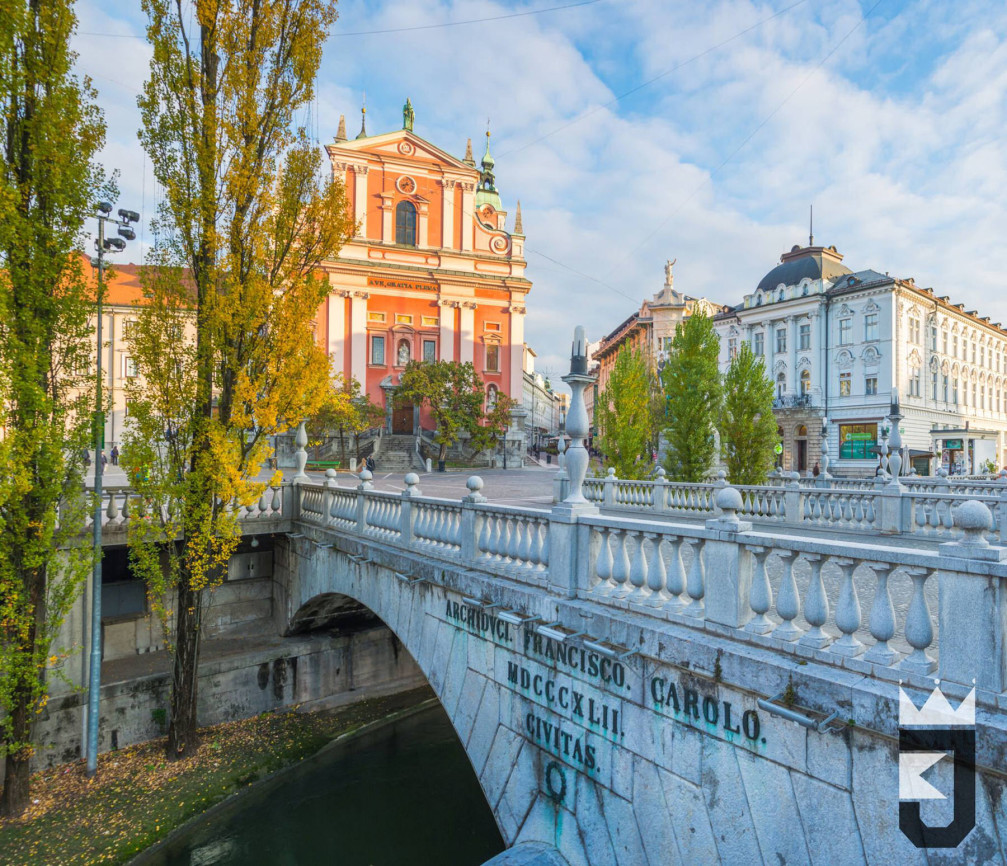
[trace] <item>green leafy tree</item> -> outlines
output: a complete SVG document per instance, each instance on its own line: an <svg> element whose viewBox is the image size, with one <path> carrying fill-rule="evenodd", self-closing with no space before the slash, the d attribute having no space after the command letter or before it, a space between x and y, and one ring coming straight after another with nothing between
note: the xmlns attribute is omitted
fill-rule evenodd
<svg viewBox="0 0 1007 866"><path fill-rule="evenodd" d="M414 360L408 364L402 374L393 398L396 405L426 405L430 409L436 428L435 440L440 447L438 460L444 462L448 448L455 444L467 433L474 447L486 448L500 432L501 424L506 428L502 418L508 407L502 400L504 395L498 396L495 407L487 407L484 386L472 363L448 361L419 362Z"/></svg>
<svg viewBox="0 0 1007 866"><path fill-rule="evenodd" d="M651 455L654 433L654 378L649 360L642 350L622 350L618 355L606 388L599 397L594 412L599 432L595 439L596 445L604 455L606 467L615 468L617 477L627 479L641 479L647 477L651 468Z"/></svg>
<svg viewBox="0 0 1007 866"><path fill-rule="evenodd" d="M729 481L734 484L763 484L775 462L774 448L779 443L778 428L773 412L774 387L766 373L763 359L754 354L747 342L743 342L740 351L733 360L724 378L724 401L720 424L721 447Z"/></svg>
<svg viewBox="0 0 1007 866"><path fill-rule="evenodd" d="M336 256L350 229L342 185L333 180L320 184L321 156L294 118L312 99L322 48L335 17L335 0L289 0L281 3L235 0L184 5L172 0L143 0L153 52L149 76L139 100L143 124L140 136L164 195L157 222L159 243L142 278L149 297L135 332L133 352L141 379L130 397L135 412L124 460L144 500L147 519L131 521L132 562L147 581L156 604L170 592L175 615L163 617L173 656L167 751L171 759L185 756L196 743L197 670L206 593L220 582L239 537L232 504L252 504L264 490L256 476L270 451L268 439L314 413L328 386L328 362L313 336L313 320L329 289L319 264ZM195 333L181 340L186 327Z"/></svg>
<svg viewBox="0 0 1007 866"><path fill-rule="evenodd" d="M359 459L358 438L362 432L382 424L385 418L385 411L371 400L367 394L361 392L360 383L352 377L345 383L341 374L336 374L319 409L308 421L306 429L312 439L318 441L335 435L339 440L341 465L346 466L346 436L354 437L355 454Z"/></svg>
<svg viewBox="0 0 1007 866"><path fill-rule="evenodd" d="M6 763L0 815L19 815L28 803L34 722L47 701L47 678L61 653L53 645L62 622L78 595L92 561L90 548L69 543L82 528L85 509L81 464L96 383L86 376L91 349L88 315L93 306L79 253L83 221L101 191L102 177L93 159L104 141L104 125L89 82L72 74L75 57L68 44L77 23L72 4L64 0L10 0L0 16L0 431L0 633L0 752Z"/></svg>
<svg viewBox="0 0 1007 866"><path fill-rule="evenodd" d="M662 371L661 377L666 401L666 419L665 430L668 446L665 467L671 479L688 482L701 482L711 467L715 449L714 433L721 406L722 388L718 365L719 342L710 317L698 312L678 324L669 357Z"/></svg>

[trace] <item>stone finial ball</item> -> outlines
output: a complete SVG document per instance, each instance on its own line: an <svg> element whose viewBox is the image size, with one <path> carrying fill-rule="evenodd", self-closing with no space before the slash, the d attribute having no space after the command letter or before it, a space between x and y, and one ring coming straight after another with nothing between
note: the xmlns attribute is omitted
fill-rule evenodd
<svg viewBox="0 0 1007 866"><path fill-rule="evenodd" d="M991 510L983 503L976 500L968 500L953 511L953 521L956 526L966 531L981 531L990 530L993 524Z"/></svg>
<svg viewBox="0 0 1007 866"><path fill-rule="evenodd" d="M715 499L716 505L724 511L739 511L743 506L743 502L742 497L739 491L732 487L725 487L717 492Z"/></svg>
<svg viewBox="0 0 1007 866"><path fill-rule="evenodd" d="M726 479L726 471L722 469L718 470L717 474L718 480L722 481Z"/></svg>
<svg viewBox="0 0 1007 866"><path fill-rule="evenodd" d="M610 479L615 477L615 468L613 467L609 467L607 471L607 475Z"/></svg>
<svg viewBox="0 0 1007 866"><path fill-rule="evenodd" d="M483 488L484 484L483 480L478 476L471 476L467 479L466 486L469 491L474 494L479 492Z"/></svg>
<svg viewBox="0 0 1007 866"><path fill-rule="evenodd" d="M404 483L408 486L413 486L419 484L419 477L415 472L411 472L406 475L404 479Z"/></svg>
<svg viewBox="0 0 1007 866"><path fill-rule="evenodd" d="M795 470L789 473L789 478L795 481L799 481L801 476L799 472Z"/></svg>
<svg viewBox="0 0 1007 866"><path fill-rule="evenodd" d="M367 469L363 469L359 474L360 480L364 481L368 481L372 480L373 476L371 472Z"/></svg>
<svg viewBox="0 0 1007 866"><path fill-rule="evenodd" d="M325 471L325 475L327 479L335 479L337 474L335 470L331 467Z"/></svg>

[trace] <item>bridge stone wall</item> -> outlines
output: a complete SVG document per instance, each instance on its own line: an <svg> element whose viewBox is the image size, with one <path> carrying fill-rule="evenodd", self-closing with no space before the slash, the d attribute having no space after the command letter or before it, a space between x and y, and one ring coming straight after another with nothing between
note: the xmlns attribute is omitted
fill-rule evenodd
<svg viewBox="0 0 1007 866"><path fill-rule="evenodd" d="M542 843L555 849L572 866L695 863L1004 863L1007 815L1003 770L1007 765L1007 739L1001 714L980 709L977 715L980 771L976 791L976 827L957 850L917 849L899 829L898 683L830 665L739 642L711 622L699 630L618 609L522 583L344 531L302 525L282 557L274 612L290 621L301 607L323 593L342 593L368 606L398 635L440 698L465 748L507 844ZM922 818L932 826L950 822L950 801L923 801ZM780 716L781 705L764 699L784 693L791 713L807 717L810 727ZM951 787L942 761L927 778L946 791ZM581 629L591 635L607 635L607 642L574 640ZM839 713L822 731L817 728L831 708ZM922 693L910 691L919 706Z"/></svg>

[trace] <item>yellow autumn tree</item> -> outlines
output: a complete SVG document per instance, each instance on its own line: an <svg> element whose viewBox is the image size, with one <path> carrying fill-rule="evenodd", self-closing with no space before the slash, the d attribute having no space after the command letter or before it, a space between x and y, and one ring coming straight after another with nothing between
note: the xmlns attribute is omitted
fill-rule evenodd
<svg viewBox="0 0 1007 866"><path fill-rule="evenodd" d="M131 508L131 558L148 582L152 601L160 610L173 655L167 750L170 758L184 757L195 744L198 663L203 616L212 588L220 582L240 537L234 506L255 503L266 487L260 475L272 435L288 429L316 410L328 391L328 360L313 338L313 319L329 288L318 265L337 254L350 229L342 186L334 180L321 181L321 155L294 121L311 101L322 48L336 12L331 0L197 0L191 8L168 0L143 0L153 52L150 74L139 101L144 125L139 135L165 193L156 220L157 242L141 278L147 294L132 341L138 376L128 396L131 420L122 459L140 495Z"/></svg>

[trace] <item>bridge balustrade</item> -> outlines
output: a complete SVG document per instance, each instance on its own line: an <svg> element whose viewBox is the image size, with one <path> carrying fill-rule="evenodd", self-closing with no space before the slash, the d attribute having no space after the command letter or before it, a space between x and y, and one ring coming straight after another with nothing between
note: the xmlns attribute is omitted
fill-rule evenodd
<svg viewBox="0 0 1007 866"><path fill-rule="evenodd" d="M415 475L401 494L373 491L366 480L356 489L309 483L295 485L294 523L343 533L543 589L550 594L666 621L887 680L923 681L939 672L942 680L979 686L994 703L1004 691L1007 666L999 648L1005 639L1000 595L988 596L985 578L1007 578L1007 549L989 546L984 536L994 525L988 506L955 494L888 495L910 525L903 542L845 539L820 528L878 533L886 503L884 490L869 491L755 487L737 489L724 485L674 485L658 480L652 489L662 494L675 490L685 515L712 514L703 524L674 522L674 511L655 521L654 513L635 515L588 513L575 514L487 503L478 478L469 479L469 494L461 502L421 496ZM929 547L918 544L920 535L951 542ZM750 516L773 524L760 530L746 519ZM649 482L633 482L624 492Z"/></svg>

